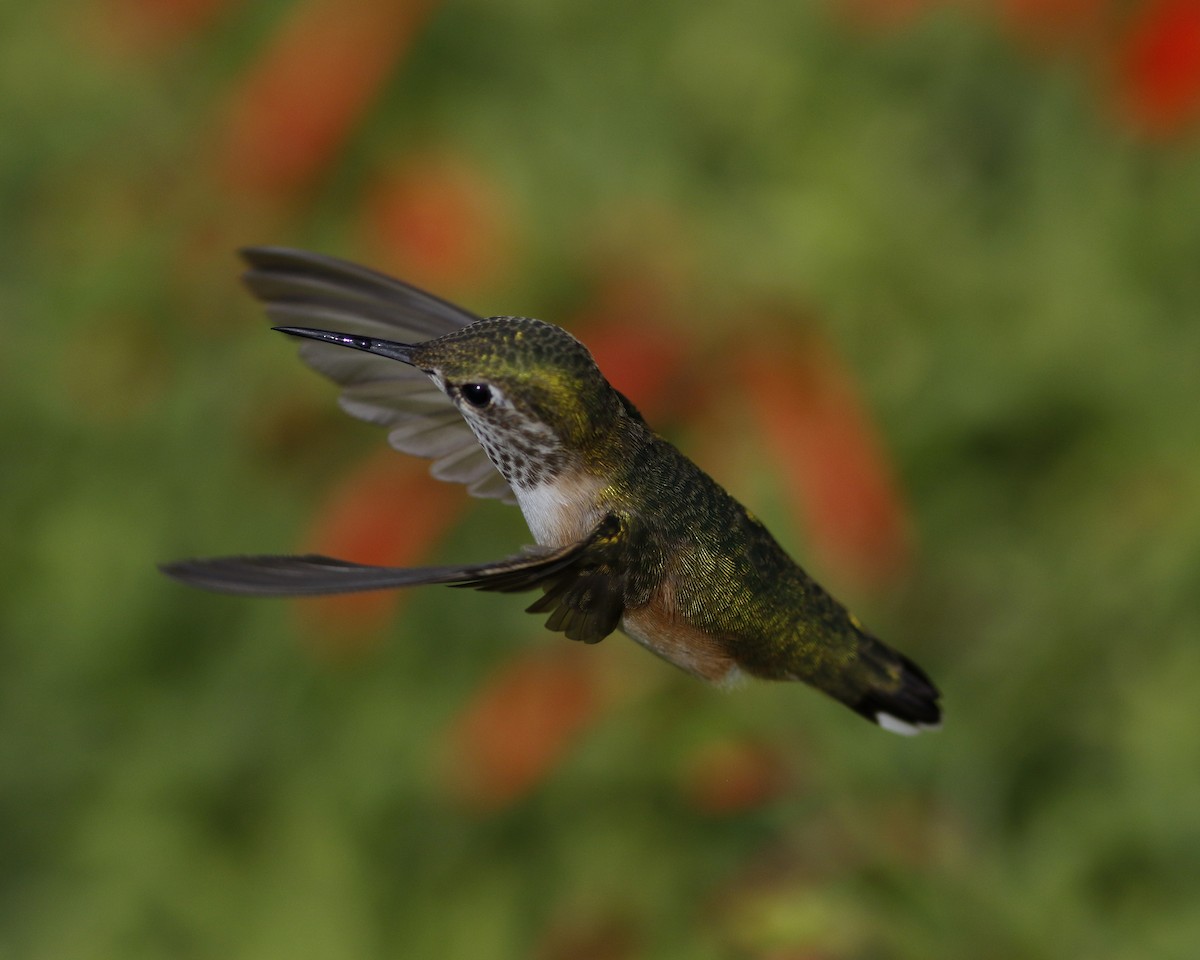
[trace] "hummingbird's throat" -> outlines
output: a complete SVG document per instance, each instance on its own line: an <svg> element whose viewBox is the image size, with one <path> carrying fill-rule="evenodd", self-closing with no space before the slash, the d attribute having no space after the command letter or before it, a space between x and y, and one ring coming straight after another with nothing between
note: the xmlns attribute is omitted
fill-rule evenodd
<svg viewBox="0 0 1200 960"><path fill-rule="evenodd" d="M470 426L489 458L511 487L535 541L542 546L558 547L579 541L591 531L602 515L599 492L604 485L580 467L548 426L512 413L511 418L467 418Z"/></svg>
<svg viewBox="0 0 1200 960"><path fill-rule="evenodd" d="M565 449L551 430L542 424L530 421L509 410L505 416L494 415L486 419L473 417L468 418L468 423L493 464L516 493L552 482L568 467L569 459Z"/></svg>

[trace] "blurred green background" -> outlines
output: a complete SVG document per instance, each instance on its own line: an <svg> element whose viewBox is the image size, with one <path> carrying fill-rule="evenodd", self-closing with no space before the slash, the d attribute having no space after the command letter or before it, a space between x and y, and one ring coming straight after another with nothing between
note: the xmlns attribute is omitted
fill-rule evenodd
<svg viewBox="0 0 1200 960"><path fill-rule="evenodd" d="M0 956L39 958L729 958L1194 957L1200 937L1200 16L1194 3L1081 0L635 3L117 0L0 9L0 511ZM944 689L945 730L910 741L890 736L798 685L710 691L617 637L586 649L543 631L518 598L431 589L361 602L251 602L193 592L159 577L155 563L190 555L323 549L361 560L484 560L529 540L518 513L430 481L372 429L339 414L332 389L300 364L238 285L234 248L256 242L308 246L395 272L482 313L531 313L575 330L657 425L767 521L787 546L880 634L922 663Z"/></svg>

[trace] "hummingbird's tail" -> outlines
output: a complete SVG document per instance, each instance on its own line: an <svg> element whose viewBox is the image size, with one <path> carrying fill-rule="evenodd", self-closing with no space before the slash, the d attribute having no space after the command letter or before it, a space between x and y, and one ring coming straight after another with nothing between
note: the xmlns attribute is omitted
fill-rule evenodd
<svg viewBox="0 0 1200 960"><path fill-rule="evenodd" d="M851 672L858 681L850 689L830 691L854 710L886 730L903 735L914 735L925 730L937 729L941 724L940 692L923 670L911 660L860 629L856 653L859 668Z"/></svg>

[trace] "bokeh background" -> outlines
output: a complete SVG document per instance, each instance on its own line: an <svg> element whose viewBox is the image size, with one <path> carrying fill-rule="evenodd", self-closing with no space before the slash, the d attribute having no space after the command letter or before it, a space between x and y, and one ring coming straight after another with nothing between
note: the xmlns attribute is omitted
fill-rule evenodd
<svg viewBox="0 0 1200 960"><path fill-rule="evenodd" d="M1182 0L825 0L803 3L360 0L86 0L2 6L0 31L0 956L27 958L531 958L535 960L1195 957L1200 923L1200 5ZM517 598L441 590L297 604L194 593L157 575L155 563L190 555L317 550L367 562L471 561L503 556L530 539L517 512L438 483L334 405L334 389L301 365L238 285L235 248L257 242L307 246L389 270L482 313L528 313L568 326L658 427L764 518L804 563L880 634L924 664L945 691L946 729L911 741L889 736L798 685L710 691L616 636L590 649L545 632Z"/></svg>

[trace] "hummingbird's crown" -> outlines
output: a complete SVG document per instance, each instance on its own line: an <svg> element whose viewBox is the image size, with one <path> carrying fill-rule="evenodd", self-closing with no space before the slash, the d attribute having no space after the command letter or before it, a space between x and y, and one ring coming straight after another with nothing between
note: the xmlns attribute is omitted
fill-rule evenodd
<svg viewBox="0 0 1200 960"><path fill-rule="evenodd" d="M496 316L478 321L452 333L421 345L422 351L452 366L475 363L485 366L495 374L519 375L535 369L555 370L583 381L599 375L599 371L587 348L563 328L530 317Z"/></svg>

